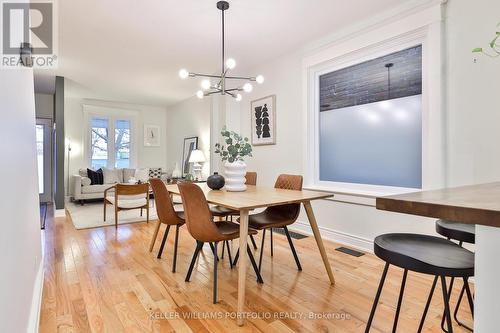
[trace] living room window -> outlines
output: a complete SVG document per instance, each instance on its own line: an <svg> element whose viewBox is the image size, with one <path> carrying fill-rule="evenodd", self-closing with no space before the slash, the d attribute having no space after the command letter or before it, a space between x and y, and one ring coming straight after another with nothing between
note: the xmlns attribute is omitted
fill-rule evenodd
<svg viewBox="0 0 500 333"><path fill-rule="evenodd" d="M84 112L86 116L87 126L87 149L87 159L90 167L95 170L103 167L110 168L123 168L134 167L135 157L136 155L134 142L135 134L134 125L135 115L128 110L124 110L120 112L116 109L98 108L100 107L84 105Z"/></svg>

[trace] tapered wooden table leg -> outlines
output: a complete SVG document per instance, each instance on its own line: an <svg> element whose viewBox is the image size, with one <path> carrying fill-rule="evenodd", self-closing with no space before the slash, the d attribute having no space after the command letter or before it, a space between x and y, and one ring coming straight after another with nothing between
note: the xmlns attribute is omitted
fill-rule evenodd
<svg viewBox="0 0 500 333"><path fill-rule="evenodd" d="M307 202L303 202L308 218L313 233L319 250L329 278L332 285L335 284L335 280L326 252L316 220L313 211L310 201L305 201Z"/></svg>
<svg viewBox="0 0 500 333"><path fill-rule="evenodd" d="M240 228L239 249L240 257L239 255L238 270L238 293L237 316L237 324L241 327L244 323L244 318L240 315L242 315L244 311L245 301L245 284L246 280L247 248L248 224L248 210L242 209L240 212Z"/></svg>
<svg viewBox="0 0 500 333"><path fill-rule="evenodd" d="M158 234L161 224L162 223L158 220L157 224L154 231L152 240L151 241L149 249L149 252L152 252Z"/></svg>

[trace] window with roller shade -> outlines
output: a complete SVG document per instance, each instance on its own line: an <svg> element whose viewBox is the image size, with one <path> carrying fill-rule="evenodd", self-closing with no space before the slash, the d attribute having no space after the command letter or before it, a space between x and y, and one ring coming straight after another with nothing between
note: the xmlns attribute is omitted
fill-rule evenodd
<svg viewBox="0 0 500 333"><path fill-rule="evenodd" d="M321 181L413 188L422 188L422 46L418 45L413 47L351 66L323 74L319 78L319 177Z"/></svg>

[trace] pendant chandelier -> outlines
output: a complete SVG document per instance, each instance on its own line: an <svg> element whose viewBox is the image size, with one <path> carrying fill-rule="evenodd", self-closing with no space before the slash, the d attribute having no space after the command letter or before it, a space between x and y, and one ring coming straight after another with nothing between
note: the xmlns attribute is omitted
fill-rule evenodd
<svg viewBox="0 0 500 333"><path fill-rule="evenodd" d="M261 74L254 77L234 76L228 75L229 71L235 68L236 64L235 60L231 58L225 59L225 43L224 20L224 13L229 7L229 3L226 1L218 1L216 5L221 12L222 22L222 54L221 71L220 75L213 75L190 72L186 69L182 69L178 72L181 79L186 79L189 77L200 77L204 78L201 82L201 90L197 91L196 96L200 99L213 94L230 95L238 101L242 100L241 90L249 94L253 89L252 82L256 82L260 84L264 82L264 78ZM236 80L240 82L240 85L232 88L226 85L226 80ZM243 81L247 81L244 84Z"/></svg>

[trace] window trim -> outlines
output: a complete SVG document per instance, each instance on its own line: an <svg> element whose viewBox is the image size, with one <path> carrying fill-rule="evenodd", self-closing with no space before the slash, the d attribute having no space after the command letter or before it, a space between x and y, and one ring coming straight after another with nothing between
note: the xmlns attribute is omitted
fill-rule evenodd
<svg viewBox="0 0 500 333"><path fill-rule="evenodd" d="M321 181L319 177L319 81L320 75L356 64L417 45L422 45L422 189L426 189L443 186L445 182L444 175L444 138L442 106L441 61L441 30L439 22L428 22L424 25L397 36L387 37L378 37L376 31L372 31L374 43L364 46L356 45L356 39L340 42L341 46L337 44L306 57L303 62L305 106L305 125L304 136L306 144L304 151L303 162L305 173L305 188L314 189L365 196L381 196L418 191L421 189L362 184Z"/></svg>
<svg viewBox="0 0 500 333"><path fill-rule="evenodd" d="M129 168L136 168L137 164L138 148L138 139L137 135L139 132L137 126L138 111L83 104L82 106L84 115L84 158L88 167L91 167L91 121L93 117L108 118L109 134L114 143L115 137L115 122L118 120L126 120L130 122L130 157ZM108 158L106 168L115 169L116 156L114 146L113 144L108 144Z"/></svg>

